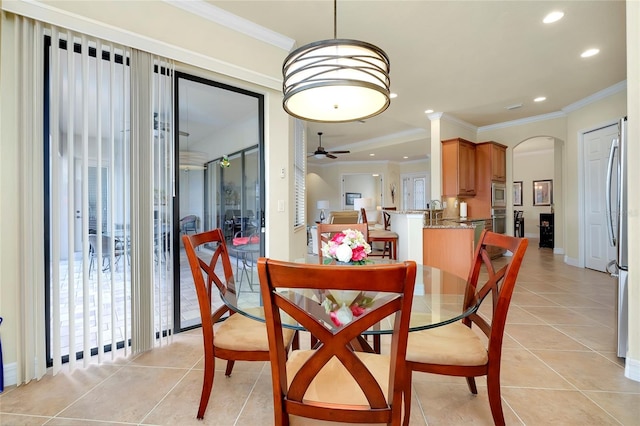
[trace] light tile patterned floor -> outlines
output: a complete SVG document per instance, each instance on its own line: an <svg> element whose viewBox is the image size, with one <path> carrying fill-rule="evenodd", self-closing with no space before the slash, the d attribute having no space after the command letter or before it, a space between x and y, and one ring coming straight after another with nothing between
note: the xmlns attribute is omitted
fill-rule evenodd
<svg viewBox="0 0 640 426"><path fill-rule="evenodd" d="M551 249L537 249L537 241L532 240L521 270L508 321L502 368L502 395L507 425L640 425L640 383L624 378L623 363L615 354L615 281L606 274L567 266L560 255L553 255ZM273 425L270 374L267 362L237 362L231 378L224 377L222 362L218 362L213 391L204 421L195 419L202 382L202 339L199 329L176 335L173 344L152 350L140 355L55 376L46 375L42 380L18 388L8 387L0 397L0 425L88 425L92 424L193 425ZM411 425L492 425L484 379L478 379L479 391L477 396L470 395L464 379L414 373Z"/></svg>

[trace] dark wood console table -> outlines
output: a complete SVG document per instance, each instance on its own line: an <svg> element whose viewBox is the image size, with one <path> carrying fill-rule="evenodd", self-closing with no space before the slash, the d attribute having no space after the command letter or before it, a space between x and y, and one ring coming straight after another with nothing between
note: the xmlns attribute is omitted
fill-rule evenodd
<svg viewBox="0 0 640 426"><path fill-rule="evenodd" d="M540 234L539 247L554 248L554 213L540 213Z"/></svg>

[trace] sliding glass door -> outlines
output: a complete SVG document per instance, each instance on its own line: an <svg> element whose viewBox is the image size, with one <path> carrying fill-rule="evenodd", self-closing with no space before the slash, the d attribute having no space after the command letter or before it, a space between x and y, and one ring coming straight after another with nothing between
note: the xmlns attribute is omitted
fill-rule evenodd
<svg viewBox="0 0 640 426"><path fill-rule="evenodd" d="M176 236L218 228L223 230L232 258L236 280L241 279L257 283L254 259L238 259L233 249L234 237L261 233L264 207L263 138L263 96L258 94L188 74L176 73L176 120L178 127L176 160L178 164L176 180L178 182L174 216L179 219L175 229ZM174 250L180 256L174 256L175 308L175 330L183 330L200 325L200 315L193 281L180 237L174 241ZM205 247L200 253L204 258L208 254ZM252 286L244 286L249 292Z"/></svg>

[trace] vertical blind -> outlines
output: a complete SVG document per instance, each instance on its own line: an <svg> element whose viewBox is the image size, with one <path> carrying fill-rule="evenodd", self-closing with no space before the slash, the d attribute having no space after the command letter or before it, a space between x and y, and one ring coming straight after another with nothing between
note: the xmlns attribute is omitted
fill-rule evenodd
<svg viewBox="0 0 640 426"><path fill-rule="evenodd" d="M296 119L294 130L294 170L295 174L294 178L295 198L295 217L294 226L303 226L306 222L305 202L306 180L306 154L305 129L302 121Z"/></svg>
<svg viewBox="0 0 640 426"><path fill-rule="evenodd" d="M24 262L20 269L26 283L20 290L20 343L17 384L41 377L45 373L44 352L56 374L66 360L73 370L79 358L86 367L94 354L102 361L110 351L110 359L116 356L115 348L123 348L123 355L144 350L169 340L172 321L172 263L158 253L170 246L171 208L173 193L173 137L170 124L173 120L172 81L174 64L163 58L7 13L9 25L14 26L15 72L21 82L15 98L21 150L20 167L24 171L21 186L24 243L19 249ZM154 128L154 113L170 125Z"/></svg>

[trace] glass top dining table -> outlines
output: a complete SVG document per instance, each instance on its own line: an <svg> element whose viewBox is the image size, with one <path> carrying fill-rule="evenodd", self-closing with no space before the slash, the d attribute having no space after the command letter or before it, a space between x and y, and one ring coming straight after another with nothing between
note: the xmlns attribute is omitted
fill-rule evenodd
<svg viewBox="0 0 640 426"><path fill-rule="evenodd" d="M417 265L416 279L413 300L410 328L410 332L437 327L458 321L478 310L476 304L464 310L464 302L466 286L466 280L446 271L433 267L421 265ZM229 282L227 292L221 296L224 303L233 310L250 318L261 321L265 320L260 291L242 291L237 294L235 284ZM337 327L323 303L328 296L328 292L305 289L285 289L281 292L286 294L288 298L325 323L327 327L333 328ZM385 321L365 332L364 335L389 334L393 333L393 324L392 317L388 317ZM364 297L372 303L383 300L388 297L388 293L376 292L365 292ZM282 317L283 327L301 330L305 329L290 319Z"/></svg>

